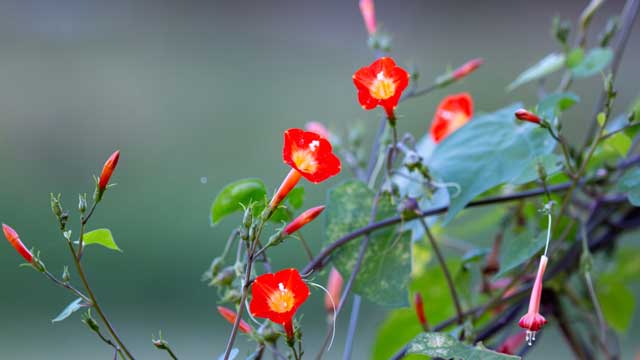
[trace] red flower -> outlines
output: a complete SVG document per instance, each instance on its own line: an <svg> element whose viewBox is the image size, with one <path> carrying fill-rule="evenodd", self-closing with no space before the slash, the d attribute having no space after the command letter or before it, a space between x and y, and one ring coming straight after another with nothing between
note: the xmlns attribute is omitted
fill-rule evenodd
<svg viewBox="0 0 640 360"><path fill-rule="evenodd" d="M374 62L369 66L359 69L353 76L353 80L358 92L358 99L361 106L366 110L370 110L379 105L385 109L388 119L393 123L395 119L394 109L396 108L402 93L408 85L410 76L408 72L397 66L394 60L389 57L382 57Z"/></svg>
<svg viewBox="0 0 640 360"><path fill-rule="evenodd" d="M343 278L338 270L334 267L332 267L328 279L327 288L328 292L325 296L325 308L327 312L331 315L335 312L336 308L339 304L341 297L342 290L343 284Z"/></svg>
<svg viewBox="0 0 640 360"><path fill-rule="evenodd" d="M14 248L27 262L31 263L33 260L33 255L25 246L21 241L18 234L14 229L7 225L3 223L2 225L2 229L7 240Z"/></svg>
<svg viewBox="0 0 640 360"><path fill-rule="evenodd" d="M545 325L547 321L539 312L543 282L543 278L548 259L545 255L542 254L537 274L531 294L528 312L520 319L519 324L520 327L526 329L526 340L530 346L535 339L535 334Z"/></svg>
<svg viewBox="0 0 640 360"><path fill-rule="evenodd" d="M452 75L453 79L458 80L468 75L473 72L479 67L483 64L484 60L480 58L476 58L469 61L461 66L452 73Z"/></svg>
<svg viewBox="0 0 640 360"><path fill-rule="evenodd" d="M369 35L375 34L376 30L376 21L374 1L372 0L360 0L359 5L362 16Z"/></svg>
<svg viewBox="0 0 640 360"><path fill-rule="evenodd" d="M517 333L510 336L497 348L498 352L509 355L515 355L520 347L523 343L525 339L526 334L521 332L517 332Z"/></svg>
<svg viewBox="0 0 640 360"><path fill-rule="evenodd" d="M229 323L234 324L237 318L237 313L227 308L218 305L217 309L221 316L226 319ZM252 327L247 323L243 320L240 320L239 327L238 329L242 332L247 334L252 332Z"/></svg>
<svg viewBox="0 0 640 360"><path fill-rule="evenodd" d="M312 183L319 183L339 173L341 168L340 160L333 154L332 147L328 140L316 133L293 128L284 132L283 161L293 168L282 183L270 203L270 208L275 208L297 184L301 177L304 177Z"/></svg>
<svg viewBox="0 0 640 360"><path fill-rule="evenodd" d="M310 292L308 287L299 274L298 270L292 268L282 270L273 274L269 273L258 276L254 281L252 287L252 298L249 307L251 314L256 317L268 319L276 323L283 325L289 339L293 338L293 331L292 320L297 310L306 300L309 296Z"/></svg>
<svg viewBox="0 0 640 360"><path fill-rule="evenodd" d="M99 201L104 193L108 185L110 179L119 161L120 151L118 150L113 153L107 160L104 165L98 182L98 186L97 190L95 194L96 201Z"/></svg>
<svg viewBox="0 0 640 360"><path fill-rule="evenodd" d="M287 235L294 233L307 224L312 221L322 213L326 206L316 206L318 207L311 208L307 210L300 215L290 223L284 228L283 232Z"/></svg>
<svg viewBox="0 0 640 360"><path fill-rule="evenodd" d="M415 293L414 302L416 314L421 325L425 331L428 331L428 324L425 313L424 308L423 299L420 293L418 292Z"/></svg>
<svg viewBox="0 0 640 360"><path fill-rule="evenodd" d="M461 93L459 94L451 95L444 98L440 103L437 108L433 119L431 125L430 133L433 140L438 143L464 125L470 120L473 114L473 100L469 93Z"/></svg>
<svg viewBox="0 0 640 360"><path fill-rule="evenodd" d="M515 112L515 114L516 118L520 120L525 121L531 122L536 124L540 124L541 120L538 116L531 112L525 109L520 109Z"/></svg>

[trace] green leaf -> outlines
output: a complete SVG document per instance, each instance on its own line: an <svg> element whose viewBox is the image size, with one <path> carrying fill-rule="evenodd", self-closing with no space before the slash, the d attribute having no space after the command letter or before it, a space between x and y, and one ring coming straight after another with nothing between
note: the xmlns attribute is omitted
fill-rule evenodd
<svg viewBox="0 0 640 360"><path fill-rule="evenodd" d="M614 150L621 156L626 156L626 155L631 147L632 141L630 137L623 132L617 132L605 140L602 145L605 146L610 147Z"/></svg>
<svg viewBox="0 0 640 360"><path fill-rule="evenodd" d="M546 96L541 100L537 106L537 113L545 119L551 119L557 116L562 112L567 110L580 101L580 97L574 93L570 92L563 92L561 93L553 93Z"/></svg>
<svg viewBox="0 0 640 360"><path fill-rule="evenodd" d="M217 224L221 219L237 211L243 210L243 206L247 206L253 202L264 202L267 192L266 188L262 180L255 178L249 178L236 181L223 188L217 196L212 205L211 212L211 221L213 225Z"/></svg>
<svg viewBox="0 0 640 360"><path fill-rule="evenodd" d="M544 129L529 123L515 123L514 112L521 107L518 103L492 113L476 117L438 144L428 165L436 177L447 183L457 184L460 190L458 194L455 188L448 188L451 196L450 206L444 222L448 222L473 199L484 192L497 186L515 180L530 168L535 168L538 157L552 153L556 143Z"/></svg>
<svg viewBox="0 0 640 360"><path fill-rule="evenodd" d="M373 233L360 270L354 284L354 292L359 294L371 301L384 306L395 307L407 306L407 290L411 269L411 247L409 232L399 233L396 226ZM326 211L327 216L326 237L326 244L330 244L341 237L368 224L375 194L363 183L358 181L348 181L330 190ZM344 274L350 274L357 259L360 246L360 241L350 241L334 253L333 262L340 272ZM380 199L376 219L378 220L392 216L396 212L396 208L391 202L389 194L383 194Z"/></svg>
<svg viewBox="0 0 640 360"><path fill-rule="evenodd" d="M118 247L113 238L111 230L102 228L104 229L98 229L85 233L83 237L83 241L84 245L97 244L102 246L108 249L117 251L122 252L122 250Z"/></svg>
<svg viewBox="0 0 640 360"><path fill-rule="evenodd" d="M565 55L558 53L551 53L542 59L537 63L520 74L507 88L509 92L524 84L544 77L552 73L561 69L565 63Z"/></svg>
<svg viewBox="0 0 640 360"><path fill-rule="evenodd" d="M520 359L520 357L503 354L487 349L479 344L474 347L461 342L451 335L444 333L438 333L433 332L420 334L413 339L409 344L408 351L409 354L418 354L441 358L451 359L474 360L478 359L487 360L513 360Z"/></svg>
<svg viewBox="0 0 640 360"><path fill-rule="evenodd" d="M63 321L75 312L83 307L84 304L82 304L82 298L78 298L69 304L57 317L52 320L53 323Z"/></svg>
<svg viewBox="0 0 640 360"><path fill-rule="evenodd" d="M585 54L584 55L584 50L581 48L576 48L572 50L571 50L567 57L566 64L567 67L572 68L576 67L579 64L583 61Z"/></svg>
<svg viewBox="0 0 640 360"><path fill-rule="evenodd" d="M296 187L290 191L286 198L288 200L288 204L295 209L298 209L302 207L304 201L304 197L305 191L303 187Z"/></svg>
<svg viewBox="0 0 640 360"><path fill-rule="evenodd" d="M500 269L495 279L503 277L511 271L536 255L544 246L546 242L546 233L544 232L535 237L529 231L525 231L515 236L516 237L506 236L502 244L500 254Z"/></svg>
<svg viewBox="0 0 640 360"><path fill-rule="evenodd" d="M423 271L421 275L413 279L410 284L410 291L412 295L420 291L424 301L426 318L430 324L437 324L455 315L455 309L447 281L441 268L436 261L432 261L428 268ZM445 262L449 270L460 268L461 261L451 259Z"/></svg>
<svg viewBox="0 0 640 360"><path fill-rule="evenodd" d="M581 78L588 77L599 73L605 69L613 58L613 51L608 48L593 48L588 53L578 65L572 68L572 73L574 77Z"/></svg>
<svg viewBox="0 0 640 360"><path fill-rule="evenodd" d="M622 333L627 331L631 323L635 307L635 298L633 292L626 286L619 282L598 282L598 287L596 288L598 299L601 305L603 314L608 324L615 330Z"/></svg>
<svg viewBox="0 0 640 360"><path fill-rule="evenodd" d="M417 335L423 331L414 309L408 308L393 310L378 329L376 339L373 344L372 357L373 360L388 360L400 349ZM423 358L419 356L411 355L402 359L405 360Z"/></svg>
<svg viewBox="0 0 640 360"><path fill-rule="evenodd" d="M635 206L640 206L640 168L634 168L636 169L628 170L620 179L617 185L617 191L627 193L628 199L631 204Z"/></svg>
<svg viewBox="0 0 640 360"><path fill-rule="evenodd" d="M606 118L606 114L603 112L601 112L597 114L597 121L600 127L603 127L605 124Z"/></svg>
<svg viewBox="0 0 640 360"><path fill-rule="evenodd" d="M536 166L531 166L526 168L523 173L510 183L517 185L525 184L529 182L533 181L539 178L537 166L539 164L543 167L547 175L550 176L556 173L562 169L562 157L556 154L548 154L540 156L536 160Z"/></svg>

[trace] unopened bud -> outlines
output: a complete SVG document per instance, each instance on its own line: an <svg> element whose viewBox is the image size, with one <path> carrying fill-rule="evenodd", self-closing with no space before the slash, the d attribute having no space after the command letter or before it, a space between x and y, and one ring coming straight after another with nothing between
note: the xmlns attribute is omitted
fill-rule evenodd
<svg viewBox="0 0 640 360"><path fill-rule="evenodd" d="M525 109L520 109L515 112L515 114L516 118L520 120L529 122L539 124L541 123L541 119L538 116L531 112Z"/></svg>
<svg viewBox="0 0 640 360"><path fill-rule="evenodd" d="M252 208L253 208L250 204L245 210L243 216L242 223L244 228L248 229L251 225L253 220L253 213Z"/></svg>
<svg viewBox="0 0 640 360"><path fill-rule="evenodd" d="M17 232L12 228L6 224L2 224L2 229L5 236L8 241L14 248L27 262L32 263L34 258L32 254L21 241Z"/></svg>
<svg viewBox="0 0 640 360"><path fill-rule="evenodd" d="M99 332L99 325L96 321L91 315L91 311L87 311L87 313L83 314L82 317L82 322L86 324L91 330L95 332Z"/></svg>
<svg viewBox="0 0 640 360"><path fill-rule="evenodd" d="M410 219L416 217L420 209L419 205L416 199L412 197L406 197L398 206L398 210L401 215L404 219Z"/></svg>
<svg viewBox="0 0 640 360"><path fill-rule="evenodd" d="M102 198L103 194L106 189L110 179L119 161L120 151L118 150L113 153L107 160L104 165L99 179L97 185L95 197L95 200L98 201Z"/></svg>
<svg viewBox="0 0 640 360"><path fill-rule="evenodd" d="M618 31L619 26L619 22L617 17L609 19L603 31L599 36L598 39L600 47L607 47L612 39Z"/></svg>
<svg viewBox="0 0 640 360"><path fill-rule="evenodd" d="M229 323L234 324L237 318L237 313L230 309L218 305L217 309L221 316L226 319ZM238 329L242 332L247 334L252 332L253 328L241 318Z"/></svg>
<svg viewBox="0 0 640 360"><path fill-rule="evenodd" d="M271 325L267 325L267 326L260 328L258 332L259 336L267 342L270 343L275 343L278 339L280 336L280 332L275 329Z"/></svg>
<svg viewBox="0 0 640 360"><path fill-rule="evenodd" d="M333 315L336 310L336 308L340 302L343 284L343 278L340 273L336 268L332 267L328 279L327 288L328 292L325 296L325 308L328 314Z"/></svg>
<svg viewBox="0 0 640 360"><path fill-rule="evenodd" d="M326 206L318 206L309 209L304 212L295 219L284 228L283 233L287 235L291 235L312 221L316 218L322 213Z"/></svg>
<svg viewBox="0 0 640 360"><path fill-rule="evenodd" d="M80 194L79 197L78 209L80 213L84 213L86 211L87 205L86 194Z"/></svg>
<svg viewBox="0 0 640 360"><path fill-rule="evenodd" d="M53 194L50 194L51 199L50 203L52 211L56 217L59 223L60 229L64 231L66 227L66 224L68 220L68 214L62 209L61 202L61 195L54 196Z"/></svg>
<svg viewBox="0 0 640 360"><path fill-rule="evenodd" d="M69 282L71 277L67 266L64 266L62 277L62 281L66 283L68 283Z"/></svg>
<svg viewBox="0 0 640 360"><path fill-rule="evenodd" d="M469 61L464 64L457 69L453 72L452 76L455 80L459 80L473 72L483 64L484 60L480 58L476 58Z"/></svg>
<svg viewBox="0 0 640 360"><path fill-rule="evenodd" d="M552 32L555 38L562 44L566 45L569 35L571 29L571 25L568 21L562 20L558 17L554 17L552 25Z"/></svg>
<svg viewBox="0 0 640 360"><path fill-rule="evenodd" d="M221 300L222 303L239 303L241 299L241 292L235 289L230 289L225 292L225 293Z"/></svg>
<svg viewBox="0 0 640 360"><path fill-rule="evenodd" d="M418 292L416 292L414 298L414 304L417 317L420 323L424 330L425 331L429 331L429 327L424 310L424 305L422 295Z"/></svg>
<svg viewBox="0 0 640 360"><path fill-rule="evenodd" d="M213 278L210 283L211 286L220 286L222 287L231 285L236 276L235 268L232 266L223 269L215 276Z"/></svg>

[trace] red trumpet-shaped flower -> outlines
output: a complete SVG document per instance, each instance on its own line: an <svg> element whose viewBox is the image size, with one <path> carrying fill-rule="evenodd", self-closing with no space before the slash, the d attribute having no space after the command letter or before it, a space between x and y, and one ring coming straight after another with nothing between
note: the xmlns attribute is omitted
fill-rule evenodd
<svg viewBox="0 0 640 360"><path fill-rule="evenodd" d="M99 179L98 184L96 195L96 199L99 200L101 199L103 194L107 187L110 179L118 163L120 155L120 151L118 150L113 153L107 160L104 165Z"/></svg>
<svg viewBox="0 0 640 360"><path fill-rule="evenodd" d="M292 167L292 169L280 186L276 193L270 202L270 208L274 209L298 183L301 177L304 177L312 183L319 183L339 173L341 169L341 164L339 159L334 155L331 145L328 140L316 133L293 128L284 132L283 161Z"/></svg>
<svg viewBox="0 0 640 360"><path fill-rule="evenodd" d="M6 224L2 224L2 229L7 240L14 248L27 262L31 263L33 260L33 255L25 246L21 241L17 232L12 228Z"/></svg>
<svg viewBox="0 0 640 360"><path fill-rule="evenodd" d="M414 303L416 314L421 325L425 331L429 331L429 328L424 309L424 305L423 300L421 293L417 292L416 291L414 298Z"/></svg>
<svg viewBox="0 0 640 360"><path fill-rule="evenodd" d="M525 109L520 109L515 112L515 114L516 118L520 120L525 121L531 122L536 124L540 124L542 122L541 121L540 117L539 117L533 113Z"/></svg>
<svg viewBox="0 0 640 360"><path fill-rule="evenodd" d="M438 143L451 134L466 124L473 117L473 99L467 92L448 96L443 99L438 106L431 124L430 134L434 142Z"/></svg>
<svg viewBox="0 0 640 360"><path fill-rule="evenodd" d="M374 1L372 0L360 0L359 3L360 10L367 30L370 36L371 35L375 34L376 30L376 19Z"/></svg>
<svg viewBox="0 0 640 360"><path fill-rule="evenodd" d="M543 282L543 278L548 259L545 255L542 255L530 299L528 311L519 321L519 326L524 329L526 329L526 340L530 346L535 339L535 334L545 325L547 321L539 312L541 297Z"/></svg>
<svg viewBox="0 0 640 360"><path fill-rule="evenodd" d="M343 278L338 270L334 267L332 267L328 279L327 288L328 292L325 296L325 308L328 314L333 315L336 309L339 304L341 296L343 284Z"/></svg>
<svg viewBox="0 0 640 360"><path fill-rule="evenodd" d="M252 298L249 307L251 314L256 317L268 319L283 326L288 339L292 339L294 334L292 320L297 310L306 300L310 294L308 287L299 274L298 270L292 268L282 270L273 274L269 273L258 276L254 281L252 285Z"/></svg>
<svg viewBox="0 0 640 360"><path fill-rule="evenodd" d="M217 309L221 316L226 319L229 323L234 324L237 318L237 313L230 309L218 305ZM243 320L240 320L239 327L238 329L242 332L247 334L252 332L252 327L247 323Z"/></svg>
<svg viewBox="0 0 640 360"><path fill-rule="evenodd" d="M353 76L353 80L358 92L358 99L361 106L366 110L370 110L379 105L386 111L387 117L392 124L395 122L395 118L394 109L396 108L402 93L408 85L410 76L408 72L397 66L394 60L389 57L382 57L371 64L358 70Z"/></svg>
<svg viewBox="0 0 640 360"><path fill-rule="evenodd" d="M473 72L483 64L484 60L480 58L476 58L469 61L464 64L455 70L453 71L452 75L453 79L458 80L468 75Z"/></svg>
<svg viewBox="0 0 640 360"><path fill-rule="evenodd" d="M283 229L284 234L289 235L294 233L304 226L312 221L322 213L326 206L316 206L318 207L311 208L307 210L300 215L290 223Z"/></svg>

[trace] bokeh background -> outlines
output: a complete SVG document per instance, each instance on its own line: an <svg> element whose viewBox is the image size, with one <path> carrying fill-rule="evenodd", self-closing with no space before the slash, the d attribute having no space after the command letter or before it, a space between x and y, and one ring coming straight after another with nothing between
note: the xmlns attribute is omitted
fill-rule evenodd
<svg viewBox="0 0 640 360"><path fill-rule="evenodd" d="M150 346L151 336L161 330L182 359L213 359L221 352L230 327L216 313L217 293L200 281L200 276L221 249L236 219L229 219L213 229L207 220L212 199L223 185L240 177L259 176L273 189L288 170L279 156L283 129L302 126L309 120L323 121L339 131L364 120L371 134L378 124L377 112L363 112L357 103L350 74L372 60L356 1L209 1L2 0L0 10L0 220L14 226L27 244L40 250L49 269L58 274L70 262L49 207L49 192L62 193L64 206L75 209L79 192L92 192L92 174L97 174L107 156L117 148L123 153L114 180L119 185L107 194L89 228L110 227L124 254L113 253L101 248L89 248L85 258L90 279L114 324L140 359L159 359L167 357ZM376 3L379 22L394 35L393 54L400 64L420 69L424 85L447 68L473 57L483 57L487 64L464 82L401 106L399 128L421 136L427 130L435 105L446 93L467 90L473 94L477 109L490 111L519 99L531 106L536 96L532 85L507 94L504 88L520 71L557 47L548 32L553 14L575 21L586 1L382 1ZM18 268L19 259L7 243L0 243L0 359L108 359L112 352L81 325L78 314L62 323L52 324L51 319L74 298L32 271ZM617 110L623 109L639 92L640 29L637 23L619 72ZM569 115L564 125L573 140L580 139L601 83L598 77L575 84L584 104ZM304 309L305 340L312 355L325 331L324 316L320 310L322 294L316 291ZM368 359L376 329L386 312L365 303L354 358ZM272 252L276 268L305 265L305 256L294 242ZM569 357L563 343L548 335L549 344L533 351L530 358ZM623 1L609 1L596 16L592 28L595 35L623 5ZM637 318L630 333L622 337L626 359L639 350ZM326 189L340 179L307 188L307 205L322 203ZM321 248L320 224L314 224L304 231L315 250ZM346 318L339 325L336 343L328 358L340 357Z"/></svg>

